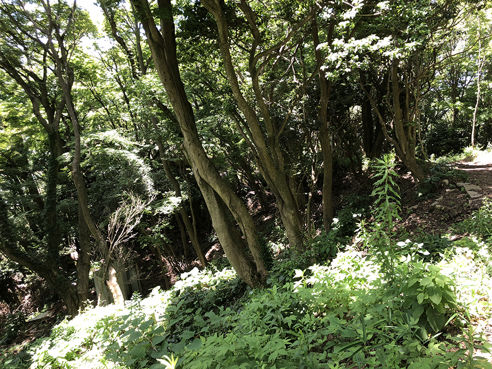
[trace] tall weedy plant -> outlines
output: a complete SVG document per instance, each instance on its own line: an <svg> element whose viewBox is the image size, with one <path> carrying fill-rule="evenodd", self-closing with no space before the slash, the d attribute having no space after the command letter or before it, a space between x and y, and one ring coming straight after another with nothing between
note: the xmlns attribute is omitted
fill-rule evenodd
<svg viewBox="0 0 492 369"><path fill-rule="evenodd" d="M396 258L393 239L395 222L401 219L399 213L401 210L400 201L399 188L395 181L397 174L395 171L394 154L385 154L382 159L377 159L372 166L373 176L376 180L373 190L371 194L375 199L373 207L374 222L368 227L363 227L363 236L368 246L376 250L376 254L381 260L384 274L393 275Z"/></svg>

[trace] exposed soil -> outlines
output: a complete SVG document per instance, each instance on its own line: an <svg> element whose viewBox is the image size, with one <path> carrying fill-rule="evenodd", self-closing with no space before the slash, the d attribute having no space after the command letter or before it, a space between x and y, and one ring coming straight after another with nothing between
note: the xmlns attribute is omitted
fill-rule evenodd
<svg viewBox="0 0 492 369"><path fill-rule="evenodd" d="M416 185L408 180L401 185L403 194L403 220L402 224L408 233L423 232L433 234L440 234L448 232L450 225L461 221L470 216L471 213L482 205L485 199L492 199L492 152L483 152L473 161L455 163L454 167L465 179L443 180L437 184L437 191L421 198L418 197L418 189ZM473 192L466 189L472 188Z"/></svg>

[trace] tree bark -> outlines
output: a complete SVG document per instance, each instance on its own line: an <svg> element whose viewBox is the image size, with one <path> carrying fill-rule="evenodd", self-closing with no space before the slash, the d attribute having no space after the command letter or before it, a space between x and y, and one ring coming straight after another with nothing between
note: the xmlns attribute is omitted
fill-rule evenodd
<svg viewBox="0 0 492 369"><path fill-rule="evenodd" d="M179 210L180 219L183 224L187 234L191 242L193 248L202 266L205 267L207 263L204 255L198 240L196 236L196 230L191 222L184 206L182 205ZM181 187L179 183L174 176L170 167L164 155L164 146L160 138L156 138L156 142L159 150L159 154L166 176L170 182L175 192L177 197L182 197ZM156 117L152 117L153 121L154 128L158 129L157 125L155 121Z"/></svg>
<svg viewBox="0 0 492 369"><path fill-rule="evenodd" d="M252 81L252 87L267 131L266 138L262 131L258 116L255 111L245 98L241 91L229 48L228 25L221 0L204 0L203 4L215 19L219 35L219 45L222 56L227 77L234 97L245 118L258 158L262 175L275 196L278 209L290 243L294 247L301 249L303 242L303 225L302 215L291 189L285 169L283 156L279 141L281 131L275 128L268 109L261 92L258 78L259 74L256 68L256 48L260 41L260 36L254 24L254 16L253 12L247 3L242 1L240 7L244 12L254 38L253 45L250 51L249 71Z"/></svg>
<svg viewBox="0 0 492 369"><path fill-rule="evenodd" d="M87 189L81 168L81 143L80 124L74 104L72 94L72 88L74 80L74 74L68 59L68 52L65 47L64 40L53 20L49 3L46 3L45 8L50 26L54 33L48 40L48 45L50 49L55 65L54 69L58 84L62 92L63 97L72 125L74 141L74 146L72 164L72 177L76 190L78 201L78 205L84 221L95 240L96 244L104 258L101 277L105 280L107 278L109 269L112 267L110 251L103 235L97 226L90 213L88 199ZM118 301L121 296L115 295L112 300ZM54 44L52 37L56 38L58 49ZM112 292L117 291L113 288Z"/></svg>
<svg viewBox="0 0 492 369"><path fill-rule="evenodd" d="M471 143L471 147L474 148L475 146L475 134L478 110L481 97L481 76L483 67L485 60L482 56L482 48L480 31L481 24L479 20L478 29L479 29L478 36L478 50L477 69L476 82L477 84L476 101L473 112L472 120Z"/></svg>
<svg viewBox="0 0 492 369"><path fill-rule="evenodd" d="M425 177L425 173L424 171L417 162L415 154L416 140L416 129L414 123L413 125L409 118L409 111L410 109L408 95L409 94L408 90L409 86L406 86L405 94L404 111L400 102L401 96L401 92L399 84L398 69L398 60L394 60L391 67L392 104L393 114L393 123L396 139L396 143L395 147L397 154L403 162L406 167L411 171L418 181L422 181Z"/></svg>
<svg viewBox="0 0 492 369"><path fill-rule="evenodd" d="M318 115L320 141L323 159L323 177L322 198L323 220L323 224L325 231L329 231L333 217L333 166L332 143L332 136L329 129L328 107L330 96L330 91L331 87L322 70L323 60L321 53L318 47L319 43L318 28L315 17L312 22L313 46L317 63L320 91L320 97ZM333 24L330 24L330 33L332 32ZM328 41L331 42L331 34Z"/></svg>
<svg viewBox="0 0 492 369"><path fill-rule="evenodd" d="M176 52L175 36L171 0L159 0L159 13L161 24L160 31L156 26L147 0L131 0L141 20L144 28L158 74L170 100L184 138L183 146L207 205L218 237L224 249L235 250L240 253L244 252L243 247L248 247L255 263L256 271L241 265L234 265L238 273L244 280L252 286L256 286L263 281L266 275L266 271L253 220L244 204L220 175L211 161L206 155L199 138L191 105L188 99L180 76ZM225 218L226 214L218 206L218 202L214 200L215 194L219 196L238 224L247 244L237 242L232 235L236 232L239 234L235 227L229 228L221 226L230 220Z"/></svg>
<svg viewBox="0 0 492 369"><path fill-rule="evenodd" d="M82 211L80 206L78 206L78 254L76 266L77 266L77 290L80 302L82 303L89 299L89 282L90 260L90 233L83 217Z"/></svg>

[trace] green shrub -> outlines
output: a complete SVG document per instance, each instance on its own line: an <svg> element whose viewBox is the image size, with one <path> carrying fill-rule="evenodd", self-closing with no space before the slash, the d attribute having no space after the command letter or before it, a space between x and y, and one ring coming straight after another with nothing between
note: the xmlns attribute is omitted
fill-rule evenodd
<svg viewBox="0 0 492 369"><path fill-rule="evenodd" d="M470 217L459 223L454 225L453 228L454 232L472 234L481 238L485 240L492 240L492 200L486 199L480 209L474 212Z"/></svg>
<svg viewBox="0 0 492 369"><path fill-rule="evenodd" d="M25 315L21 312L15 312L6 316L5 322L0 327L1 336L0 334L0 345L6 345L12 342L16 338L18 331L24 327L26 319Z"/></svg>
<svg viewBox="0 0 492 369"><path fill-rule="evenodd" d="M443 180L447 180L451 182L463 182L468 180L468 175L464 172L454 169L446 162L439 162L431 165L429 169L428 176L419 184L418 189L419 196L425 196L433 193L437 191Z"/></svg>
<svg viewBox="0 0 492 369"><path fill-rule="evenodd" d="M394 277L390 279L382 270L381 259L367 257L366 252L350 248L337 254L328 265L311 265L304 269L297 269L280 283L279 274L271 276L269 288L250 290L240 283L231 268L216 272L195 270L184 274L170 291L156 289L146 298L135 297L123 307L109 306L90 309L71 320L63 322L53 329L51 336L38 341L28 349L33 368L117 368L121 369L218 368L415 368L415 363L433 368L466 367L485 367L475 356L479 338L473 333L460 333L462 317L460 306L464 301L475 316L486 316L490 311L489 307L473 301L485 301L489 280L484 272L486 263L490 262L490 255L484 253L484 244L476 245L474 252L462 245L446 252L446 256L437 267L422 261L418 252L427 252L419 244L409 240L395 246ZM455 297L453 279L466 288L457 289L460 293ZM276 262L277 273L283 272L284 264ZM0 360L0 367L19 368L23 366L9 366ZM478 278L473 289L468 288L473 278ZM447 333L446 323L452 325L452 335ZM287 264L300 258L283 260Z"/></svg>
<svg viewBox="0 0 492 369"><path fill-rule="evenodd" d="M399 293L403 298L403 305L402 307L410 322L417 324L425 330L424 337L430 332L436 333L443 329L453 315L457 310L456 296L454 292L454 286L450 278L442 274L438 266L415 262L410 265L406 264L400 264L398 269L399 281L395 283L399 288Z"/></svg>
<svg viewBox="0 0 492 369"><path fill-rule="evenodd" d="M425 250L425 252L421 252L421 259L427 261L437 261L441 259L443 253L447 250L452 246L452 242L446 237L440 234L436 234L424 233L422 232L414 237L415 244L420 245L421 250Z"/></svg>

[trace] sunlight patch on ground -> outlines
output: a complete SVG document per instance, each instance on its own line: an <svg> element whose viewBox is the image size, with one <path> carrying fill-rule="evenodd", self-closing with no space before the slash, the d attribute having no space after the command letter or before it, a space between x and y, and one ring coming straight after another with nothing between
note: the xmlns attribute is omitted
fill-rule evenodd
<svg viewBox="0 0 492 369"><path fill-rule="evenodd" d="M492 164L492 151L478 151L477 154L476 158L473 161L474 164L481 165L485 165Z"/></svg>

